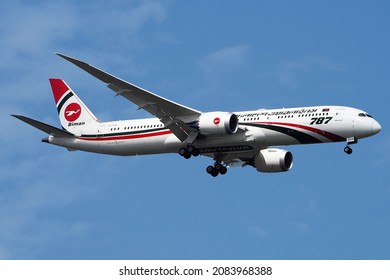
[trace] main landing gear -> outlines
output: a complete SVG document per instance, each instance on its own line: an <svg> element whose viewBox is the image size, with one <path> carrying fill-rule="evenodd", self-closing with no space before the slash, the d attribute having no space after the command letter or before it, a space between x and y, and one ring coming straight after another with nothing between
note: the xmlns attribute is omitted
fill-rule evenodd
<svg viewBox="0 0 390 280"><path fill-rule="evenodd" d="M196 157L200 155L200 153L199 149L198 149L193 146L189 146L186 148L180 148L179 153L182 156L187 159L191 158L191 156L192 156Z"/></svg>
<svg viewBox="0 0 390 280"><path fill-rule="evenodd" d="M211 165L206 168L206 172L212 176L215 177L219 174L223 175L227 173L227 167L224 166L220 163L216 162L213 167L212 165Z"/></svg>
<svg viewBox="0 0 390 280"><path fill-rule="evenodd" d="M227 173L227 167L222 164L218 161L217 160L214 164L207 167L206 170L207 173L214 177L218 176L219 174L223 175ZM191 145L179 149L179 154L186 159L188 159L192 156L196 157L200 155L200 150L195 147Z"/></svg>
<svg viewBox="0 0 390 280"><path fill-rule="evenodd" d="M349 155L352 154L353 151L351 147L350 149L350 145L353 144L355 144L359 141L354 137L349 137L351 138L347 138L347 144L345 148L344 147L344 152Z"/></svg>

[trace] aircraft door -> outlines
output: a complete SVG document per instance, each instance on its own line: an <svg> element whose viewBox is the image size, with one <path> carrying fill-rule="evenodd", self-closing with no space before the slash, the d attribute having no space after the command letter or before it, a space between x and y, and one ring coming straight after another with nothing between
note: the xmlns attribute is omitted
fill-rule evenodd
<svg viewBox="0 0 390 280"><path fill-rule="evenodd" d="M104 134L106 130L105 128L107 127L104 125L99 125L97 131L97 136L96 134L97 138L99 136L104 136Z"/></svg>
<svg viewBox="0 0 390 280"><path fill-rule="evenodd" d="M334 120L337 121L342 121L344 116L345 109L336 109L336 112Z"/></svg>

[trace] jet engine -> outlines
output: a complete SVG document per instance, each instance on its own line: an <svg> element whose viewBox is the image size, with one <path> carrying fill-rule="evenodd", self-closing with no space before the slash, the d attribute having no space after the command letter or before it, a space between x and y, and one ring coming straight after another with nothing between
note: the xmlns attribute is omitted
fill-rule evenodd
<svg viewBox="0 0 390 280"><path fill-rule="evenodd" d="M269 172L267 173L276 172L284 172L288 171L292 168L293 164L293 156L291 152L285 150L273 148L266 149L260 150L259 154L255 155L254 164L258 172Z"/></svg>
<svg viewBox="0 0 390 280"><path fill-rule="evenodd" d="M238 128L238 118L235 114L227 112L210 112L206 113L202 113L198 120L197 125L201 134L208 135L220 135L233 134L237 132Z"/></svg>

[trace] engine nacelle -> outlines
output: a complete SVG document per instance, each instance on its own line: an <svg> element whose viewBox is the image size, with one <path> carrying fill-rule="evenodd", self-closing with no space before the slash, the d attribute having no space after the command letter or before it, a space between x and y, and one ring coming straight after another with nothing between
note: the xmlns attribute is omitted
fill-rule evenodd
<svg viewBox="0 0 390 280"><path fill-rule="evenodd" d="M233 134L237 132L238 128L238 118L235 114L227 112L207 112L209 113L204 113L199 117L197 125L201 134L210 135L220 135Z"/></svg>
<svg viewBox="0 0 390 280"><path fill-rule="evenodd" d="M293 156L291 152L285 150L273 148L264 149L259 152L255 157L254 163L257 171L262 172L283 172L288 171L292 168L293 164Z"/></svg>

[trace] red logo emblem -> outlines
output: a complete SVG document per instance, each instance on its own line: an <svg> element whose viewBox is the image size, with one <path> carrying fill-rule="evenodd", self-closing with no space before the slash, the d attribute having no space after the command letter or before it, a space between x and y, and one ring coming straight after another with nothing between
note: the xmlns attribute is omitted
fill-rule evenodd
<svg viewBox="0 0 390 280"><path fill-rule="evenodd" d="M70 103L66 108L64 114L65 119L70 122L74 122L75 121L80 117L81 113L81 108L79 104L75 103Z"/></svg>
<svg viewBox="0 0 390 280"><path fill-rule="evenodd" d="M214 124L217 125L220 123L220 118L216 117L213 121Z"/></svg>

